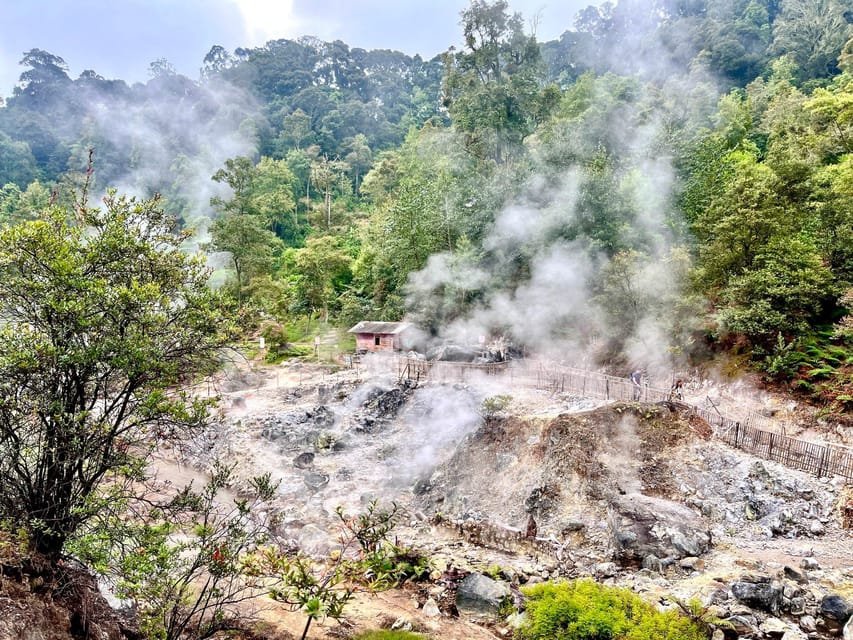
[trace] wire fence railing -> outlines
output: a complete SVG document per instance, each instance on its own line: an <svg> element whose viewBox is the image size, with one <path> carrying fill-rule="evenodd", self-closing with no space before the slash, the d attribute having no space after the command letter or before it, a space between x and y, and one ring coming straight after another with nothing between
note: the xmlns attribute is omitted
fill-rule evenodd
<svg viewBox="0 0 853 640"><path fill-rule="evenodd" d="M702 406L675 398L671 390L636 384L629 379L535 360L479 364L424 360L400 356L396 361L397 377L417 381L461 383L482 381L497 377L507 388L522 387L548 391L554 393L567 393L608 401L622 401L657 402L674 401L693 412L712 426L716 438L730 445L760 457L822 477L838 475L853 483L853 450L839 445L812 442L787 436L773 430L767 417L750 410L739 411L737 416L729 415L712 403L708 406Z"/></svg>

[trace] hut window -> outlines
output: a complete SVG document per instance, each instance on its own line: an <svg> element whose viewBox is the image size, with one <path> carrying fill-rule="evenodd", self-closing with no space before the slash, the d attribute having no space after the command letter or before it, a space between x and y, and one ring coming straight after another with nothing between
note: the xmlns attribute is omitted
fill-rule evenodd
<svg viewBox="0 0 853 640"><path fill-rule="evenodd" d="M376 335L374 339L374 342L375 346L380 346L380 336L378 335Z"/></svg>

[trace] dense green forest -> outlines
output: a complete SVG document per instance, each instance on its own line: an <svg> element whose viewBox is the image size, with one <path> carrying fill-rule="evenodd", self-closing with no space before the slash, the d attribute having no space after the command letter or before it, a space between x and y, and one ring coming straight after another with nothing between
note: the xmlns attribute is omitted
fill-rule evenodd
<svg viewBox="0 0 853 640"><path fill-rule="evenodd" d="M286 326L309 315L344 325L363 319L396 320L408 314L434 335L464 340L478 334L507 334L525 347L620 370L635 366L681 367L725 351L837 412L853 407L853 177L853 10L842 0L629 0L587 7L558 40L540 43L505 1L474 0L461 16L462 44L433 60L307 38L273 41L255 49L210 48L197 81L177 74L166 59L151 63L149 82L131 85L86 71L73 80L62 57L36 48L23 54L20 81L0 109L0 222L11 225L69 194L86 176L88 149L95 149L94 189L113 187L143 196L161 193L167 210L198 233L196 242L212 255L216 276L250 323L264 317Z"/></svg>

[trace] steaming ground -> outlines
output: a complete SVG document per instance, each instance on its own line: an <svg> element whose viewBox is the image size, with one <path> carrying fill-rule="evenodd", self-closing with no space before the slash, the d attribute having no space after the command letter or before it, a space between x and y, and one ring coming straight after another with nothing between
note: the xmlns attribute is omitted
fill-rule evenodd
<svg viewBox="0 0 853 640"><path fill-rule="evenodd" d="M450 384L400 385L394 377L378 375L359 383L353 370L327 376L312 366L296 364L246 390L227 392L221 418L193 447L190 463L208 469L216 458L236 466L236 489L247 488L250 477L269 471L280 484L278 500L271 506L282 515L280 534L294 540L309 551L320 554L327 552L335 537L338 505L351 514L362 510L373 499L384 503L395 501L405 507L412 506L412 488L428 480L437 466L449 459L461 442L483 424L481 409L484 397L512 391L495 385L494 379L483 379L483 384ZM592 408L597 402L575 398L557 399L531 391L514 397L513 405L524 411L567 411Z"/></svg>
<svg viewBox="0 0 853 640"><path fill-rule="evenodd" d="M832 504L838 487L769 463L752 466L754 459L704 440L704 426L659 407L603 407L601 402L571 396L502 387L498 378L488 376L462 384L402 385L379 369L371 374L345 370L329 375L315 365L294 363L268 372L267 377L237 383L243 389L226 392L221 419L196 443L189 462L204 470L217 458L237 466L236 490L245 489L251 477L268 471L280 483L279 496L271 507L281 514L281 534L314 553L327 552L337 533L337 506L351 514L360 511L372 500L395 501L407 510L415 537L422 537L426 521L438 512L449 518L479 518L522 529L532 513L542 534L559 538L565 526L582 524L590 534L591 559L604 561L613 552L607 520L624 505L625 496L640 496L685 506L702 517L701 526L715 539L759 547L768 540L794 539L803 534L819 547L827 531L838 530ZM499 413L483 418L483 399L500 394L511 396L510 405ZM789 502L802 499L802 505L783 510L786 495ZM770 497L759 495L769 485Z"/></svg>
<svg viewBox="0 0 853 640"><path fill-rule="evenodd" d="M330 375L317 365L293 363L230 383L220 420L199 440L184 462L205 471L216 458L237 466L236 492L248 488L248 478L268 471L280 483L279 496L270 506L280 517L279 535L312 554L323 555L333 549L339 530L336 509L340 506L349 514L361 512L371 500L401 505L406 516L394 534L430 555L439 581L379 600L360 599L352 614L359 625L370 627L389 611L440 637L454 639L495 637L461 619L425 617L423 606L428 597L452 612L454 592L445 578L456 570L494 573L495 567L519 582L592 575L653 594L705 598L746 571L771 574L809 559L821 568L811 572L818 601L825 585L853 585L850 532L839 528L838 509L845 490L839 482L815 478L707 441L708 425L659 405L604 404L574 396L503 387L495 376L469 380L464 384L402 384L377 368L372 372L345 370ZM483 416L483 399L501 394L512 397L506 409ZM523 540L532 515L540 541L531 546ZM300 622L277 610L273 618ZM505 532L522 540L506 545ZM164 474L187 474L166 466Z"/></svg>

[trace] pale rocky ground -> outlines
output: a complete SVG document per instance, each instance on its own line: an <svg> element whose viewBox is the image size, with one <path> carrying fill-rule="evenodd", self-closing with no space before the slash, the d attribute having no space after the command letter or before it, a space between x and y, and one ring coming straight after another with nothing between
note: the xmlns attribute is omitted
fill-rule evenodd
<svg viewBox="0 0 853 640"><path fill-rule="evenodd" d="M484 386L426 384L417 389L400 389L394 376L381 375L381 368L332 371L319 365L298 363L241 372L217 386L223 400L221 418L186 459L162 465L164 474L177 476L203 472L215 457L237 465L236 492L243 488L248 478L268 470L280 484L279 498L269 507L282 515L281 536L320 556L333 548L337 529L335 510L340 504L349 514L362 510L369 500L397 501L407 512L395 534L431 555L439 582L373 595L361 594L348 611L351 626L341 628L334 622L317 625L310 638L345 636L352 630L399 624L445 639L506 637L510 632L504 625L473 615L449 616L454 586L440 577L447 570L482 572L519 582L588 575L635 590L657 600L669 595L718 603L720 613L750 618L756 637L783 637L771 629L779 618L791 637L828 637L829 628L811 630L812 622L786 612L749 614L735 601L718 602L722 591L745 574L759 574L789 588L786 596L801 597L813 605L829 592L853 600L853 535L839 526L838 506L845 489L839 480L818 479L694 437L667 451L664 492L699 518L714 544L701 558L663 558L663 567L643 558L646 568L621 568L613 563L613 503L606 494L631 496L644 489L633 428L614 427L601 457L607 478L599 495L568 477L557 508L538 520L540 538L560 541L559 559L542 542L536 548L514 545L514 553L467 543L454 526L433 523L436 510L450 520L480 519L523 530L531 506L523 498L546 475L527 458L546 430L496 444L494 451L478 446L483 424L482 399L502 393L513 397L503 414L546 425L556 416L583 413L602 405L595 400L498 387L493 379ZM748 406L783 419L789 432L800 406L750 390L720 383L697 383L688 389L688 397L711 396L719 406ZM260 616L274 629L298 635L305 619L266 602ZM806 575L800 593L780 578L786 566ZM560 533L563 520L583 528L580 533ZM471 452L484 450L492 458L471 456Z"/></svg>

